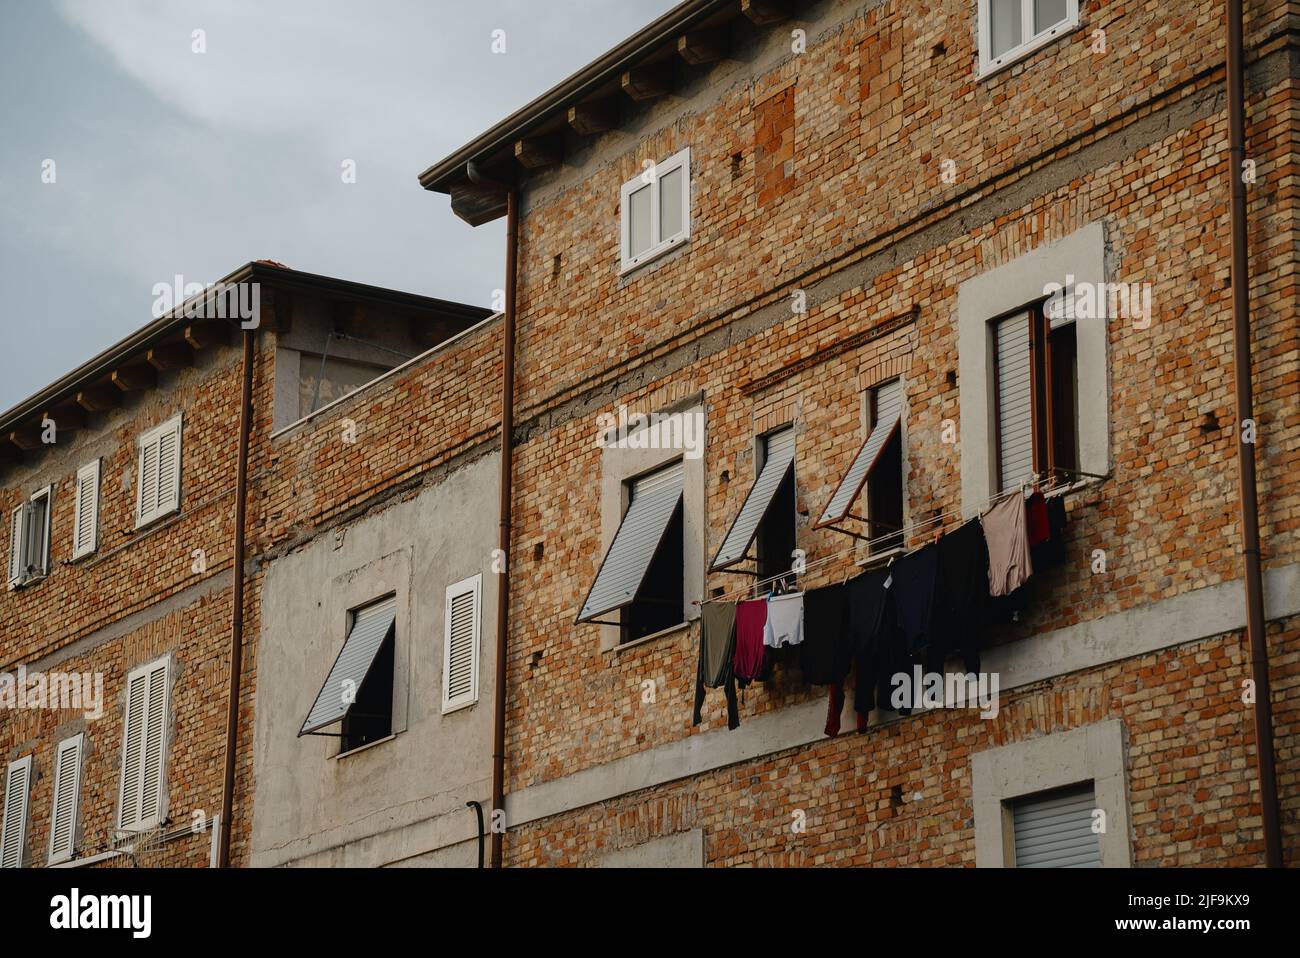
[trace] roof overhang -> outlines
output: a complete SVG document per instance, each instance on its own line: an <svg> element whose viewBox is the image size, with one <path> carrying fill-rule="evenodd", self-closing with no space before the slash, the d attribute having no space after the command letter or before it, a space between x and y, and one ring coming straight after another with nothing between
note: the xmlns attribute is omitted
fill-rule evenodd
<svg viewBox="0 0 1300 958"><path fill-rule="evenodd" d="M502 184L514 185L528 172L554 166L562 161L566 140L597 135L619 124L631 110L668 94L685 71L724 60L735 41L738 21L760 28L787 20L802 0L686 0L620 44L419 175L419 182L425 189L450 195L454 212L475 227L505 214ZM475 169L483 174L476 183Z"/></svg>

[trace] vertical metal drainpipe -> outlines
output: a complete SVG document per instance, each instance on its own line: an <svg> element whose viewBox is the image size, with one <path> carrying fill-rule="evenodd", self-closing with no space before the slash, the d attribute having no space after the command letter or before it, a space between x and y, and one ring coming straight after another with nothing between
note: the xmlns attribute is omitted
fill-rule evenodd
<svg viewBox="0 0 1300 958"><path fill-rule="evenodd" d="M242 661L244 601L245 525L247 502L247 479L252 410L252 392L255 331L245 329L243 335L242 382L234 521L232 626L230 654L229 691L224 775L222 797L218 867L230 868L231 827L233 816L233 803Z"/></svg>
<svg viewBox="0 0 1300 958"><path fill-rule="evenodd" d="M492 774L492 823L491 868L503 868L503 834L498 827L497 815L504 812L505 730L507 677L507 642L509 631L510 569L509 559L511 546L512 506L514 395L518 221L518 197L514 187L494 180L482 174L474 163L467 164L467 176L472 183L504 192L506 200L507 237L505 298L503 324L503 362L501 388L501 444L499 522L499 554L502 565L497 580L497 629L495 661L493 759Z"/></svg>
<svg viewBox="0 0 1300 958"><path fill-rule="evenodd" d="M1268 654L1262 576L1254 443L1242 440L1242 426L1253 417L1252 359L1249 296L1246 183L1243 178L1246 158L1243 29L1243 0L1227 0L1227 49L1226 76L1230 145L1231 272L1238 470L1247 614L1247 631L1255 689L1254 716L1258 774L1267 867L1281 867L1282 861L1278 795L1276 780Z"/></svg>

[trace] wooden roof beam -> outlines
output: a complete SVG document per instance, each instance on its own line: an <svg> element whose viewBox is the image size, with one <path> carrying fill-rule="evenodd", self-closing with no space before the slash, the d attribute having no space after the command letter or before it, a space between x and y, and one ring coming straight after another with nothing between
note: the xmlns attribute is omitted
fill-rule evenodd
<svg viewBox="0 0 1300 958"><path fill-rule="evenodd" d="M188 366L193 363L193 352L187 342L164 343L146 352L146 361L157 370L162 371Z"/></svg>
<svg viewBox="0 0 1300 958"><path fill-rule="evenodd" d="M212 321L200 322L184 327L184 339L194 351L198 351L216 345L228 345L230 326L224 321Z"/></svg>
<svg viewBox="0 0 1300 958"><path fill-rule="evenodd" d="M101 412L115 407L120 404L121 392L113 387L111 383L90 386L76 394L76 402L84 410L88 412Z"/></svg>
<svg viewBox="0 0 1300 958"><path fill-rule="evenodd" d="M527 169L533 170L558 165L562 159L563 147L561 136L555 134L522 138L514 144L514 155L516 162Z"/></svg>
<svg viewBox="0 0 1300 958"><path fill-rule="evenodd" d="M730 46L730 35L725 29L694 30L680 37L677 42L677 52L683 61L691 65L702 65L722 60L727 56Z"/></svg>
<svg viewBox="0 0 1300 958"><path fill-rule="evenodd" d="M671 91L672 83L672 73L669 63L664 62L631 68L622 74L619 84L626 95L639 102L649 101L663 97Z"/></svg>
<svg viewBox="0 0 1300 958"><path fill-rule="evenodd" d="M791 7L788 0L741 0L741 10L744 16L757 26L765 26L781 22L791 17Z"/></svg>
<svg viewBox="0 0 1300 958"><path fill-rule="evenodd" d="M129 365L114 371L111 375L112 384L122 392L130 392L155 388L157 380L156 370L150 366L141 364Z"/></svg>
<svg viewBox="0 0 1300 958"><path fill-rule="evenodd" d="M590 136L605 132L615 127L617 123L617 104L609 98L576 104L568 109L567 119L570 126L579 136Z"/></svg>

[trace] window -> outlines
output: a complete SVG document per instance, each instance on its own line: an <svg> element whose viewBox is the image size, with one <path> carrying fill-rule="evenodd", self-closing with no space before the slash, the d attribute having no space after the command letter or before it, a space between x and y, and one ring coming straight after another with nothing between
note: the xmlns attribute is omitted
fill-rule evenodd
<svg viewBox="0 0 1300 958"><path fill-rule="evenodd" d="M47 486L32 494L28 502L14 508L11 513L10 528L10 546L8 568L8 587L13 589L35 582L47 575L49 570L49 554L52 486Z"/></svg>
<svg viewBox="0 0 1300 958"><path fill-rule="evenodd" d="M396 596L390 597L351 612L348 635L298 734L327 734L320 730L341 722L340 732L335 736L341 739L340 755L393 734L393 701L395 660Z"/></svg>
<svg viewBox="0 0 1300 958"><path fill-rule="evenodd" d="M20 868L23 864L26 836L32 759L30 755L9 763L5 782L3 812L3 823L0 829L0 868Z"/></svg>
<svg viewBox="0 0 1300 958"><path fill-rule="evenodd" d="M794 466L795 444L793 427L787 427L762 437L759 444L763 462L755 481L711 565L710 571L720 571L733 567L748 558L751 545L758 540L758 552L752 572L763 579L790 570L796 545L795 530L795 485Z"/></svg>
<svg viewBox="0 0 1300 958"><path fill-rule="evenodd" d="M1112 402L1108 350L1116 318L1111 316L1106 296L1095 292L1112 288L1106 265L1106 231L1103 223L1094 222L1058 240L1047 242L967 278L958 284L959 455L963 514L969 518L981 512L1002 487L998 428L997 319L1026 315L1030 304L1045 302L1051 306L1047 344L1051 348L1053 456L1057 468L1067 469L1074 458L1077 472L1101 479L1112 470L1110 416ZM1025 390L1023 372L1018 386L1006 386L1005 396L1033 396L1033 389ZM1026 325L1008 324L1024 344ZM1031 407L1028 433L1032 449L1033 411ZM1023 462L1027 449L1022 446L1019 453ZM1073 416L1067 409L1073 399ZM1021 230L1020 223L1007 228Z"/></svg>
<svg viewBox="0 0 1300 958"><path fill-rule="evenodd" d="M97 535L100 469L100 462L98 459L78 470L76 481L75 506L72 559L78 559L93 553L97 546Z"/></svg>
<svg viewBox="0 0 1300 958"><path fill-rule="evenodd" d="M867 437L836 489L817 523L818 527L831 527L847 518L854 518L866 524L873 551L885 551L899 546L904 514L902 443L902 380L894 380L872 388L867 395L870 426ZM865 516L855 515L852 510L865 484L867 495Z"/></svg>
<svg viewBox="0 0 1300 958"><path fill-rule="evenodd" d="M684 469L681 460L625 483L627 509L576 621L620 626L620 643L628 643L685 622L685 598L683 498ZM621 610L620 621L601 621L595 617Z"/></svg>
<svg viewBox="0 0 1300 958"><path fill-rule="evenodd" d="M1079 0L978 0L978 26L981 76L993 72L1025 56L1079 26Z"/></svg>
<svg viewBox="0 0 1300 958"><path fill-rule="evenodd" d="M1127 793L1126 729L1123 720L1112 719L973 752L970 758L976 864L980 867L1049 867L1054 864L1085 866L1090 858L1102 867L1132 867L1130 804ZM1098 833L1092 832L1094 817L1098 824Z"/></svg>
<svg viewBox="0 0 1300 958"><path fill-rule="evenodd" d="M180 495L182 417L179 415L150 431L140 438L137 490L137 529L179 509Z"/></svg>
<svg viewBox="0 0 1300 958"><path fill-rule="evenodd" d="M166 790L164 783L170 677L169 660L163 659L132 670L127 679L120 786L119 829L127 831L141 831L159 826L165 818Z"/></svg>
<svg viewBox="0 0 1300 958"><path fill-rule="evenodd" d="M629 271L674 248L690 238L691 218L690 173L690 149L686 148L663 162L649 167L622 187L620 208L621 232L621 272Z"/></svg>
<svg viewBox="0 0 1300 958"><path fill-rule="evenodd" d="M1069 475L1078 470L1077 433L1077 352L1075 324L1066 317L1048 317L1044 301L993 323L995 416L994 429L999 492L1035 475L1047 475L1058 469Z"/></svg>
<svg viewBox="0 0 1300 958"><path fill-rule="evenodd" d="M478 700L478 666L480 654L481 610L481 575L476 575L447 588L444 609L445 622L443 672L442 710L444 714L473 704Z"/></svg>
<svg viewBox="0 0 1300 958"><path fill-rule="evenodd" d="M1011 803L1015 868L1070 868L1101 867L1101 851L1098 833L1093 831L1094 814L1097 804L1093 783L1089 782L1016 800Z"/></svg>
<svg viewBox="0 0 1300 958"><path fill-rule="evenodd" d="M78 809L82 750L84 735L80 733L59 743L56 755L50 830L49 865L71 859L75 851L76 829Z"/></svg>
<svg viewBox="0 0 1300 958"><path fill-rule="evenodd" d="M782 575L791 569L796 542L796 527L795 472L793 462L794 435L792 429L784 429L763 438L764 462L784 457L788 448L791 461L790 467L786 469L768 509L760 522L755 540L757 570L760 578L767 579Z"/></svg>

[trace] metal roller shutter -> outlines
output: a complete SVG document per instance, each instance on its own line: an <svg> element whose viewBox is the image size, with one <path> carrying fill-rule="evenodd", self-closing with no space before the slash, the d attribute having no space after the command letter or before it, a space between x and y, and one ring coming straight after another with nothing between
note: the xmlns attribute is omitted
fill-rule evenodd
<svg viewBox="0 0 1300 958"><path fill-rule="evenodd" d="M1007 489L1033 474L1033 425L1029 321L1027 315L1021 314L1001 321L996 326L997 392L999 491Z"/></svg>
<svg viewBox="0 0 1300 958"><path fill-rule="evenodd" d="M793 429L784 429L765 438L766 460L710 567L710 571L717 571L735 563L744 558L786 474L793 469L795 448Z"/></svg>
<svg viewBox="0 0 1300 958"><path fill-rule="evenodd" d="M298 734L302 736L342 720L348 713L383 643L394 626L396 611L396 597L392 597L355 612L352 627Z"/></svg>
<svg viewBox="0 0 1300 958"><path fill-rule="evenodd" d="M896 380L877 388L876 393L876 408L873 428L837 487L819 521L819 525L837 522L845 518L869 478L878 458L888 442L901 427L902 405L901 381Z"/></svg>
<svg viewBox="0 0 1300 958"><path fill-rule="evenodd" d="M634 601L668 527L681 503L683 488L683 466L679 463L633 482L631 501L576 621L580 623L623 607Z"/></svg>
<svg viewBox="0 0 1300 958"><path fill-rule="evenodd" d="M1095 791L1092 783L1051 792L1015 803L1013 809L1015 861L1019 868L1071 868L1100 867L1100 851L1099 836L1092 831L1092 814L1096 806Z"/></svg>

